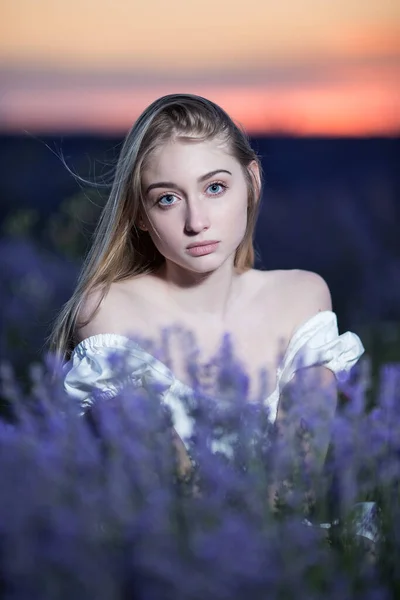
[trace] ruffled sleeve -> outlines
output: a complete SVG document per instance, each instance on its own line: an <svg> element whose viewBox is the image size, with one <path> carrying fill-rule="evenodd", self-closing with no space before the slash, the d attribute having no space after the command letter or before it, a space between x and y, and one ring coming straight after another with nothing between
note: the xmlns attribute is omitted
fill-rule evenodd
<svg viewBox="0 0 400 600"><path fill-rule="evenodd" d="M113 398L127 383L135 387L146 387L156 384L161 391L168 391L173 383L173 377L168 368L142 349L129 338L118 334L98 334L85 339L75 348L70 359L64 367L64 388L68 395L79 403L83 412L91 406L95 398Z"/></svg>
<svg viewBox="0 0 400 600"><path fill-rule="evenodd" d="M365 351L360 339L355 333L348 331L339 336L336 313L329 311L321 311L312 317L296 329L291 339L278 372L278 378L280 390L291 379L299 368L321 365L331 370L339 382L347 381L352 368Z"/></svg>
<svg viewBox="0 0 400 600"><path fill-rule="evenodd" d="M106 333L92 336L84 340L76 346L69 360L64 367L64 388L70 398L79 405L83 414L91 407L96 400L112 398L127 385L137 387L156 390L160 400L171 409L175 430L185 444L192 432L193 426L193 421L186 412L182 397L187 397L192 391L188 386L176 379L171 371L165 364L145 350L130 338L117 334Z"/></svg>

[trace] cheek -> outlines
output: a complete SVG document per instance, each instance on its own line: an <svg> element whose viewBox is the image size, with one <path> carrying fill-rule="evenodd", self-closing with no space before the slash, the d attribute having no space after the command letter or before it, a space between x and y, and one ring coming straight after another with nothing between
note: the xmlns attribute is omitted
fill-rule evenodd
<svg viewBox="0 0 400 600"><path fill-rule="evenodd" d="M240 213L237 218L239 233L238 231L239 243L240 243L244 237L244 236L246 232L248 217L248 213L247 200L246 201L241 208Z"/></svg>
<svg viewBox="0 0 400 600"><path fill-rule="evenodd" d="M176 230L174 229L173 224L168 222L168 220L164 220L162 224L153 221L151 228L149 229L149 233L153 242L156 247L160 252L164 253L165 249L173 247L177 240Z"/></svg>
<svg viewBox="0 0 400 600"><path fill-rule="evenodd" d="M233 226L235 230L241 230L245 231L247 224L247 196L246 199L241 201L236 204L236 209L231 212L229 222Z"/></svg>
<svg viewBox="0 0 400 600"><path fill-rule="evenodd" d="M247 210L246 208L240 218L239 232L238 233L239 241L243 241L242 240L245 234L247 226Z"/></svg>
<svg viewBox="0 0 400 600"><path fill-rule="evenodd" d="M247 223L247 205L237 206L235 210L229 212L229 214L225 217L222 231L225 232L226 240L236 248L242 241L244 237L246 231Z"/></svg>

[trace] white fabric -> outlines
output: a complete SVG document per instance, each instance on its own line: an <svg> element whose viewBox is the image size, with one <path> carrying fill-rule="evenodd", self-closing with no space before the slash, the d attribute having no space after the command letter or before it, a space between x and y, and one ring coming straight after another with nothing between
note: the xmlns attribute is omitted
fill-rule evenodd
<svg viewBox="0 0 400 600"><path fill-rule="evenodd" d="M69 361L64 367L65 372L64 387L68 394L79 403L84 411L93 403L93 391L97 390L103 397L113 397L129 379L136 385L145 387L152 383L158 384L161 388L161 400L171 407L175 429L184 442L190 436L192 429L191 419L186 412L181 397L193 393L190 387L178 380L167 366L129 338L118 334L104 333L86 338L76 346ZM298 368L322 365L334 372L337 379L341 381L346 379L352 367L363 353L364 349L360 339L355 333L349 332L339 335L336 314L331 311L322 311L307 320L295 330L276 373L277 382L274 391L264 400L270 410L271 422L276 419L279 398L282 388L294 375ZM129 375L119 378L108 360L112 352L124 350L129 366Z"/></svg>

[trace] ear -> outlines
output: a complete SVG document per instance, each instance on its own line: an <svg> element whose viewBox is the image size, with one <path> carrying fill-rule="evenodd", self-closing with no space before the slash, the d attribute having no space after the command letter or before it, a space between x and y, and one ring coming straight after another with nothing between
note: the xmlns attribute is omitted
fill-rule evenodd
<svg viewBox="0 0 400 600"><path fill-rule="evenodd" d="M144 231L148 231L148 229L145 223L141 213L139 213L137 220L137 225L140 230Z"/></svg>

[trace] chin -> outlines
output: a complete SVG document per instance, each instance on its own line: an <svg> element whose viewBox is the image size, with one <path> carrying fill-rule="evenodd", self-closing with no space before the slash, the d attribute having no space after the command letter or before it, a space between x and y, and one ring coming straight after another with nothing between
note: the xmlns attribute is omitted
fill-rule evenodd
<svg viewBox="0 0 400 600"><path fill-rule="evenodd" d="M209 272L214 271L221 267L223 263L221 261L209 260L199 260L198 257L195 264L193 262L187 263L182 267L193 272L198 273L205 273ZM203 259L209 257L202 257Z"/></svg>
<svg viewBox="0 0 400 600"><path fill-rule="evenodd" d="M170 258L166 260L171 263L174 267L188 272L200 274L205 274L216 270L222 266L225 261L220 259L216 259L216 257L211 255L206 255L201 257L189 257L185 259L180 258L176 259Z"/></svg>
<svg viewBox="0 0 400 600"><path fill-rule="evenodd" d="M232 266L233 268L234 253L231 255L221 258L221 256L216 256L215 254L211 254L200 257L192 258L188 261L185 261L185 266L182 265L182 267L191 271L195 273L208 273L216 271L224 266L232 257Z"/></svg>

